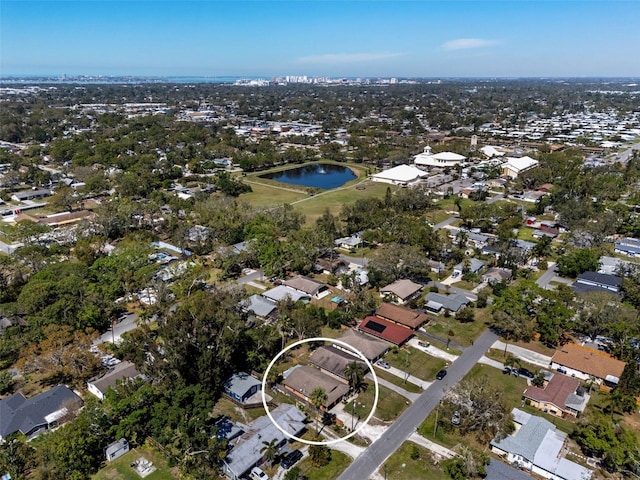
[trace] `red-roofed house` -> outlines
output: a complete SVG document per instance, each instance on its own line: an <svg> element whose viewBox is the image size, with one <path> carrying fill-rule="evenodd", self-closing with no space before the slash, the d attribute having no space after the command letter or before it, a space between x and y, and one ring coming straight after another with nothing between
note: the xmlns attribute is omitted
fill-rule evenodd
<svg viewBox="0 0 640 480"><path fill-rule="evenodd" d="M375 316L367 316L360 324L357 328L360 331L390 342L396 345L403 345L413 334L413 330Z"/></svg>
<svg viewBox="0 0 640 480"><path fill-rule="evenodd" d="M552 376L548 383L542 388L531 386L526 389L523 395L524 400L529 400L531 405L545 412L555 416L562 417L571 416L576 417L585 410L590 397L580 385L579 381L574 378L557 373Z"/></svg>

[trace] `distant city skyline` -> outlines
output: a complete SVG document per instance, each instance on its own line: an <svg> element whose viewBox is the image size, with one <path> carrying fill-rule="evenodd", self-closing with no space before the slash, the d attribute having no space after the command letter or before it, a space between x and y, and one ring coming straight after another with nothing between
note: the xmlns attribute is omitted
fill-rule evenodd
<svg viewBox="0 0 640 480"><path fill-rule="evenodd" d="M0 75L247 76L272 77L290 75L342 77L640 77L640 29L636 23L640 17L640 1L493 1L489 0L465 1L232 1L201 0L197 1L60 1L0 0Z"/></svg>

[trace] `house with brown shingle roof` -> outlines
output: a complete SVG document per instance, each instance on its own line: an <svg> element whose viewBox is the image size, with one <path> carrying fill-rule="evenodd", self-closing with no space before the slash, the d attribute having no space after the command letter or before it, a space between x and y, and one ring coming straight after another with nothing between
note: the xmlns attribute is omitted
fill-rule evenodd
<svg viewBox="0 0 640 480"><path fill-rule="evenodd" d="M348 329L339 337L337 339L349 345L359 352L372 363L382 357L390 348L391 344L385 341L359 332L353 329ZM346 352L356 358L354 352L340 344L334 344L333 347L342 351Z"/></svg>
<svg viewBox="0 0 640 480"><path fill-rule="evenodd" d="M359 359L348 353L333 346L322 346L313 351L309 359L309 362L319 368L321 372L334 377L343 382L348 383L348 380L344 373L348 365L355 362L363 367L363 371L367 372L368 368L363 360Z"/></svg>
<svg viewBox="0 0 640 480"><path fill-rule="evenodd" d="M338 380L334 377L321 372L319 369L312 366L301 365L294 368L286 377L283 382L284 387L287 392L304 401L309 404L313 404L311 397L313 391L317 388L323 388L327 396L327 400L321 410L328 411L346 396L349 391L349 386L342 381Z"/></svg>
<svg viewBox="0 0 640 480"><path fill-rule="evenodd" d="M590 398L589 394L585 392L579 381L574 378L563 375L559 373L555 373L549 381L543 387L529 386L525 391L523 395L524 399L529 401L532 406L552 415L559 417L564 417L571 416L576 417L583 412Z"/></svg>
<svg viewBox="0 0 640 480"><path fill-rule="evenodd" d="M563 368L568 375L587 380L592 376L596 378L599 384L604 382L610 386L617 385L624 369L626 363L614 358L610 354L572 343L568 343L555 352L551 360L551 369Z"/></svg>
<svg viewBox="0 0 640 480"><path fill-rule="evenodd" d="M403 304L416 297L419 296L423 286L420 284L415 283L407 279L401 279L403 280L398 280L380 289L381 296L390 299L396 303Z"/></svg>
<svg viewBox="0 0 640 480"><path fill-rule="evenodd" d="M328 287L324 284L303 276L299 275L282 283L287 286L290 287L300 292L316 298L321 298L329 293Z"/></svg>
<svg viewBox="0 0 640 480"><path fill-rule="evenodd" d="M415 330L419 328L427 322L429 318L426 314L404 307L384 302L383 302L374 314L379 317L409 328Z"/></svg>

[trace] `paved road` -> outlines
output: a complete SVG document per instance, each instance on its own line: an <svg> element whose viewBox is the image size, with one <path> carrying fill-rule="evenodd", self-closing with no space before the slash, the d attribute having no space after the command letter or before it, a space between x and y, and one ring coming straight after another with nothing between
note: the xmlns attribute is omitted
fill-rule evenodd
<svg viewBox="0 0 640 480"><path fill-rule="evenodd" d="M355 257L342 254L341 255L340 253L339 258L349 263L357 265L364 267L368 265L368 259L364 257Z"/></svg>
<svg viewBox="0 0 640 480"><path fill-rule="evenodd" d="M555 262L549 262L548 268L542 276L535 281L537 285L544 289L549 289L549 284L553 279L555 275Z"/></svg>
<svg viewBox="0 0 640 480"><path fill-rule="evenodd" d="M486 200L486 203L489 204L495 203L496 201L501 200L505 198L504 194L498 194Z"/></svg>
<svg viewBox="0 0 640 480"><path fill-rule="evenodd" d="M125 319L115 325L113 328L102 334L98 338L93 341L94 346L104 342L115 342L116 344L120 342L122 334L137 328L137 321L138 315L134 313L130 313Z"/></svg>
<svg viewBox="0 0 640 480"><path fill-rule="evenodd" d="M459 218L460 217L450 217L441 222L437 224L433 227L434 230L438 230L443 228L451 224Z"/></svg>
<svg viewBox="0 0 640 480"><path fill-rule="evenodd" d="M513 344L507 344L507 352L529 363L543 367L548 369L551 362L551 357ZM492 348L499 350L504 351L505 347L505 343L501 341L496 341Z"/></svg>
<svg viewBox="0 0 640 480"><path fill-rule="evenodd" d="M626 163L629 159L633 153L634 150L640 150L640 143L636 143L626 150L618 154L617 153L617 157L616 161L623 163Z"/></svg>
<svg viewBox="0 0 640 480"><path fill-rule="evenodd" d="M371 478L378 467L409 438L438 404L442 398L446 389L456 384L460 379L464 377L498 338L493 332L487 330L449 367L447 376L441 381L436 381L370 446L340 475L339 480L362 480Z"/></svg>
<svg viewBox="0 0 640 480"><path fill-rule="evenodd" d="M427 284L427 287L431 287L433 285L437 286L440 289L446 292L451 293L456 293L462 295L466 297L472 301L477 301L477 294L467 290L457 287L453 285L448 285L438 282L432 281Z"/></svg>

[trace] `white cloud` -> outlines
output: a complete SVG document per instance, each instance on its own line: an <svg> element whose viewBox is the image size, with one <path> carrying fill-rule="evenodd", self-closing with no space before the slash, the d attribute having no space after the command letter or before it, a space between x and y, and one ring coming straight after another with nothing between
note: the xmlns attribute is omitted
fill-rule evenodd
<svg viewBox="0 0 640 480"><path fill-rule="evenodd" d="M296 63L307 64L344 64L360 62L368 62L387 59L406 55L403 53L358 53L348 54L345 53L341 54L325 54L306 56L298 58Z"/></svg>
<svg viewBox="0 0 640 480"><path fill-rule="evenodd" d="M454 50L469 49L485 47L499 44L496 40L485 39L475 38L461 38L446 42L441 46L445 50Z"/></svg>

